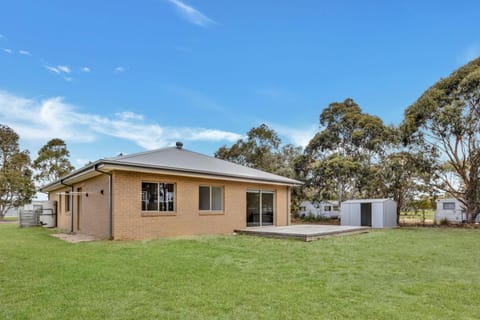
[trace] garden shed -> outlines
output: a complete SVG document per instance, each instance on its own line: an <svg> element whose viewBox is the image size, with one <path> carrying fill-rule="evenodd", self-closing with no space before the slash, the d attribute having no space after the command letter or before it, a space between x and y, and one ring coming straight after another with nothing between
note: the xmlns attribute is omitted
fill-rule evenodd
<svg viewBox="0 0 480 320"><path fill-rule="evenodd" d="M341 225L352 226L369 226L373 228L385 228L397 226L396 217L397 203L390 199L361 199L357 200L349 200L341 203Z"/></svg>

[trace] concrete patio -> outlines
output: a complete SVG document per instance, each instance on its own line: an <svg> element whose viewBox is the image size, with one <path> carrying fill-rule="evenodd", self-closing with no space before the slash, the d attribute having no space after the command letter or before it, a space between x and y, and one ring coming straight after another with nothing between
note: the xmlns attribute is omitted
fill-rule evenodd
<svg viewBox="0 0 480 320"><path fill-rule="evenodd" d="M369 227L348 226L328 225L292 225L283 227L271 226L249 227L246 228L235 230L236 233L258 236L281 238L290 238L297 239L309 242L324 237L329 236L352 235L350 234L366 233L370 231Z"/></svg>

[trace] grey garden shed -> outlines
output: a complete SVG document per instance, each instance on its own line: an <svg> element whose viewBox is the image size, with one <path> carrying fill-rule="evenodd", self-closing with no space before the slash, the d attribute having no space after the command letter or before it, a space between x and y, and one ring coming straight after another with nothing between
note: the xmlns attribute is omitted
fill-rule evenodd
<svg viewBox="0 0 480 320"><path fill-rule="evenodd" d="M369 226L373 228L385 228L397 226L396 217L397 204L394 200L388 199L359 199L357 200L349 200L341 203L341 225L352 226Z"/></svg>

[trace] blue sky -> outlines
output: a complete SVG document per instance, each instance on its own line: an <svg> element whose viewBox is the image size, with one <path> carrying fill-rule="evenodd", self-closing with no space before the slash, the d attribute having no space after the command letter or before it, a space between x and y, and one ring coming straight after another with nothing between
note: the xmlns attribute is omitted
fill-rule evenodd
<svg viewBox="0 0 480 320"><path fill-rule="evenodd" d="M31 150L33 159L40 147L53 137L63 138L69 146L72 163L77 167L89 160L172 145L180 139L188 149L210 154L224 144L230 145L255 126L265 122L278 132L284 142L304 145L318 128L318 115L329 103L351 97L368 113L380 116L387 123L400 123L405 108L413 102L433 83L480 54L480 1L298 1L154 0L124 1L29 1L17 0L2 3L0 11L0 123L9 125L20 134L22 147Z"/></svg>

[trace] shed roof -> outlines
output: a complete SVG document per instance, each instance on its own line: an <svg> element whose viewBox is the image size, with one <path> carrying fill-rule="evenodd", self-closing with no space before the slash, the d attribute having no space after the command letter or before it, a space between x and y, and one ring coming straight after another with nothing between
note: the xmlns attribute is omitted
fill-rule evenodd
<svg viewBox="0 0 480 320"><path fill-rule="evenodd" d="M382 203L390 201L393 201L394 203L394 200L386 198L384 199L358 199L348 200L341 203L346 203Z"/></svg>
<svg viewBox="0 0 480 320"><path fill-rule="evenodd" d="M233 180L244 180L265 183L273 183L283 185L299 185L304 184L299 181L252 168L247 167L223 160L181 148L175 147L168 147L149 151L109 158L101 159L78 170L74 171L61 179L41 188L42 191L49 191L57 187L63 183L74 182L79 179L82 180L93 175L102 174L96 170L109 171L117 170L140 171L157 172L166 173L174 175L184 175Z"/></svg>

